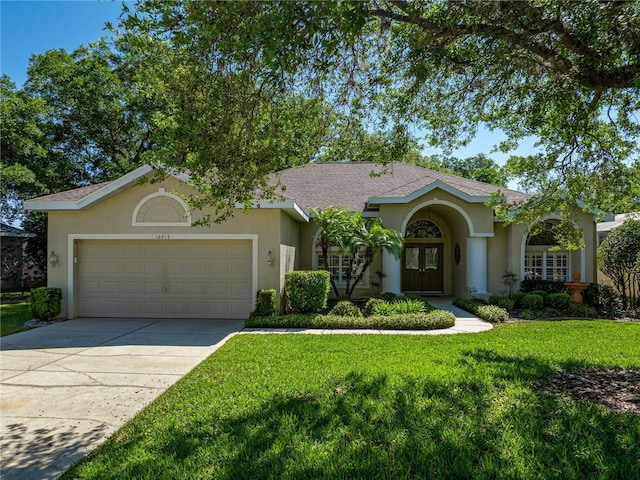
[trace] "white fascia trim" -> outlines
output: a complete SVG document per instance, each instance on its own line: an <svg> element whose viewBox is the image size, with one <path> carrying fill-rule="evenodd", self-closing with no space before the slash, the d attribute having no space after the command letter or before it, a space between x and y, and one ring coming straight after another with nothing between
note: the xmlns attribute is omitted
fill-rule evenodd
<svg viewBox="0 0 640 480"><path fill-rule="evenodd" d="M84 209L97 202L127 187L138 179L146 175L155 170L155 168L149 165L144 165L123 176L104 187L95 191L84 197L75 201L25 201L24 206L25 210L45 211L54 210L79 210ZM168 174L181 181L188 182L190 177L185 174L176 174L168 172Z"/></svg>
<svg viewBox="0 0 640 480"><path fill-rule="evenodd" d="M359 213L361 213L361 217L366 218L379 218L379 212L377 211L363 211ZM317 214L313 213L312 213L308 216L311 218L318 218ZM355 212L353 211L349 211L349 213L354 214Z"/></svg>
<svg viewBox="0 0 640 480"><path fill-rule="evenodd" d="M69 319L74 319L74 254L75 240L147 240L151 241L166 240L248 240L252 241L252 310L255 309L255 300L258 288L258 234L163 234L153 233L151 234L68 234L67 297L67 315Z"/></svg>
<svg viewBox="0 0 640 480"><path fill-rule="evenodd" d="M436 189L440 189L448 193L469 203L485 203L490 200L490 196L473 196L465 193L439 180L438 180L404 197L372 197L367 200L369 204L398 204L408 203Z"/></svg>
<svg viewBox="0 0 640 480"><path fill-rule="evenodd" d="M252 208L259 209L281 209L286 211L294 218L305 223L309 222L310 217L293 199L286 199L288 200L279 201L259 200ZM243 204L237 204L235 208L241 209L243 208Z"/></svg>

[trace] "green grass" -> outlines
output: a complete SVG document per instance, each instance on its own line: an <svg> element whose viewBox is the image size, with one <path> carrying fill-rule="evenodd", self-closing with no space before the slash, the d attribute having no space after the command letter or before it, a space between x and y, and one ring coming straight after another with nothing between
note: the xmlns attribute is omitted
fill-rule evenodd
<svg viewBox="0 0 640 480"><path fill-rule="evenodd" d="M588 366L640 368L640 324L606 321L536 322L501 325L483 334L435 336L341 335L238 335L152 403L86 459L72 469L62 478L143 479L248 478L256 479L347 478L581 479L640 478L640 416L613 412L591 401L575 401L540 392L534 384L561 370L573 370Z"/></svg>
<svg viewBox="0 0 640 480"><path fill-rule="evenodd" d="M20 301L16 299L5 300L4 297L0 306L0 336L5 336L25 330L27 330L31 327L24 327L23 323L28 320L32 319L30 301Z"/></svg>

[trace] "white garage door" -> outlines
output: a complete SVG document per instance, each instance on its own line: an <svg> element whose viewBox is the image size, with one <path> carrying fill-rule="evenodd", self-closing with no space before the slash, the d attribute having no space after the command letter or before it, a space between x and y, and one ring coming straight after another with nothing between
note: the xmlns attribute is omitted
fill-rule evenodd
<svg viewBox="0 0 640 480"><path fill-rule="evenodd" d="M247 240L78 240L76 244L76 263L77 304L79 316L96 317L127 317L131 316L151 318L181 317L188 318L246 318L252 307L252 242Z"/></svg>

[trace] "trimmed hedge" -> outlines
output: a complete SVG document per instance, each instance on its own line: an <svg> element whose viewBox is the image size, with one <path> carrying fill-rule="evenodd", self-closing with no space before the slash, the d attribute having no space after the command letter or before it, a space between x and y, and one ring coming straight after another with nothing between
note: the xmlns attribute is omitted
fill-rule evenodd
<svg viewBox="0 0 640 480"><path fill-rule="evenodd" d="M566 288L563 281L559 281L550 280L532 279L526 279L521 281L520 287L520 291L527 293L531 293L535 291L543 291L549 294L554 293L566 293Z"/></svg>
<svg viewBox="0 0 640 480"><path fill-rule="evenodd" d="M291 271L285 273L286 309L288 313L313 313L322 311L327 305L327 300L330 289L330 272L322 270L320 271Z"/></svg>
<svg viewBox="0 0 640 480"><path fill-rule="evenodd" d="M45 321L51 318L54 318L61 313L62 291L60 288L52 287L39 287L31 290L31 311L33 316L38 320Z"/></svg>
<svg viewBox="0 0 640 480"><path fill-rule="evenodd" d="M542 309L544 304L544 300L542 296L537 294L527 294L520 300L520 304L523 309L530 310L538 310Z"/></svg>
<svg viewBox="0 0 640 480"><path fill-rule="evenodd" d="M245 321L245 327L250 328L304 328L339 329L372 329L395 330L428 330L450 328L455 324L455 314L442 310L435 310L428 313L413 314L405 315L358 317L340 316L313 314L292 314L267 317L251 318Z"/></svg>
<svg viewBox="0 0 640 480"><path fill-rule="evenodd" d="M361 317L364 316L358 307L358 306L350 301L346 300L341 300L332 308L328 315L335 316Z"/></svg>
<svg viewBox="0 0 640 480"><path fill-rule="evenodd" d="M499 306L493 305L480 305L477 309L477 315L481 318L492 323L499 323L508 320L509 314L507 310Z"/></svg>
<svg viewBox="0 0 640 480"><path fill-rule="evenodd" d="M566 293L555 293L548 296L548 301L550 306L555 309L565 312L569 310L571 306L571 296Z"/></svg>
<svg viewBox="0 0 640 480"><path fill-rule="evenodd" d="M261 289L257 291L256 297L255 310L249 315L252 317L264 317L274 315L277 313L276 306L276 289Z"/></svg>
<svg viewBox="0 0 640 480"><path fill-rule="evenodd" d="M489 305L494 305L502 308L508 311L514 309L515 301L505 296L491 295L488 300Z"/></svg>
<svg viewBox="0 0 640 480"><path fill-rule="evenodd" d="M493 305L487 305L483 300L477 299L466 299L458 297L453 300L453 305L463 309L483 319L492 323L496 323L504 321L508 318L509 314L508 311L501 307Z"/></svg>

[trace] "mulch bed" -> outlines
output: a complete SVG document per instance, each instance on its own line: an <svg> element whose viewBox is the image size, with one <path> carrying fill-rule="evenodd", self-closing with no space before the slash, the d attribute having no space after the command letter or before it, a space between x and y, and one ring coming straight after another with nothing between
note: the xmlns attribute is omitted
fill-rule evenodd
<svg viewBox="0 0 640 480"><path fill-rule="evenodd" d="M591 400L599 403L617 412L625 412L640 415L640 370L620 369L607 369L590 367L575 372L562 372L554 375L537 385L539 389L545 392L564 396L576 400Z"/></svg>

